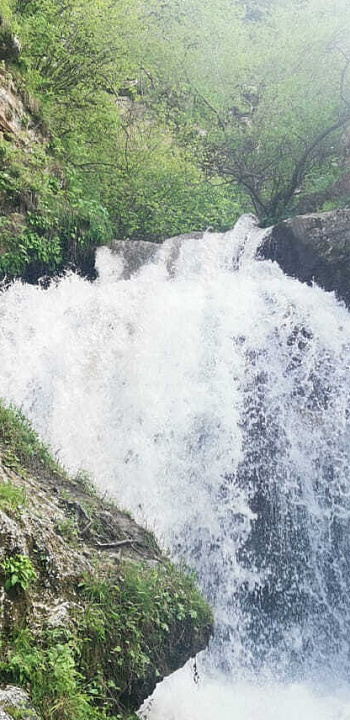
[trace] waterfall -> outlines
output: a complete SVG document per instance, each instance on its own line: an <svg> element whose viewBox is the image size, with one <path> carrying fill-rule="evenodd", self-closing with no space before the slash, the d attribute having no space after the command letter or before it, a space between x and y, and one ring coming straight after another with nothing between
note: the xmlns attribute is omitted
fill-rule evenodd
<svg viewBox="0 0 350 720"><path fill-rule="evenodd" d="M20 406L66 466L74 472L83 467L92 473L101 491L110 493L140 521L153 529L164 547L196 571L200 585L214 608L216 629L209 650L198 659L199 683L193 683L190 666L165 682L141 711L141 716L156 720L334 720L350 719L350 315L332 294L286 277L275 263L256 259L256 250L264 235L251 216L244 216L233 231L225 234L205 233L203 237L174 239L130 259L130 245L124 257L105 248L98 250L98 279L92 284L71 273L47 289L15 283L0 296L0 395Z"/></svg>

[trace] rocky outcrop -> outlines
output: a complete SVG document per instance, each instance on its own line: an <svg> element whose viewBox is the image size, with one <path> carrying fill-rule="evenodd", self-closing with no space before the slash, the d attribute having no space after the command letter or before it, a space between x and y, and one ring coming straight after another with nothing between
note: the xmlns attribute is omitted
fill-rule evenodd
<svg viewBox="0 0 350 720"><path fill-rule="evenodd" d="M122 280L127 280L139 271L143 266L156 260L157 256L161 255L165 259L167 270L171 276L173 268L179 254L182 244L188 239L194 238L199 240L203 238L205 232L195 231L170 238L162 243L157 243L146 241L126 241L116 240L108 246L110 250L120 258L121 264L119 275Z"/></svg>
<svg viewBox="0 0 350 720"><path fill-rule="evenodd" d="M314 282L327 291L334 291L339 299L343 300L350 308L350 209L339 209L330 212L309 214L295 217L279 223L271 228L267 233L259 252L260 257L276 261L287 274L297 278L301 281L310 284Z"/></svg>
<svg viewBox="0 0 350 720"><path fill-rule="evenodd" d="M262 244L258 251L258 257L275 261L279 264L285 273L309 284L315 282L326 291L332 291L350 307L350 209L338 209L330 212L306 214L285 220L266 230ZM165 262L168 273L171 276L183 242L190 238L200 239L204 236L200 231L171 238L161 244L138 241L116 241L108 247L118 258L120 265L117 270L118 277L128 279L148 263L157 262L157 256ZM255 217L256 226L259 222Z"/></svg>
<svg viewBox="0 0 350 720"><path fill-rule="evenodd" d="M39 716L32 707L28 694L23 689L13 686L8 685L4 689L0 689L0 720L15 720L19 718L22 720L40 720Z"/></svg>
<svg viewBox="0 0 350 720"><path fill-rule="evenodd" d="M33 145L44 142L45 138L41 131L41 126L36 120L35 116L38 111L38 107L33 98L26 94L21 93L15 83L13 76L7 69L5 65L0 63L0 136L9 141L28 149L28 152L33 152Z"/></svg>
<svg viewBox="0 0 350 720"><path fill-rule="evenodd" d="M129 514L119 509L114 502L100 499L83 473L72 479L54 462L22 421L3 409L0 419L0 642L2 651L0 659L0 683L15 684L22 681L25 689L35 687L35 710L46 720L46 708L57 704L56 676L45 670L43 678L33 675L33 664L54 665L54 658L66 658L69 677L73 677L78 692L81 677L84 687L94 684L94 691L113 715L136 710L161 678L177 669L207 645L212 629L212 613L195 587L193 580L177 569L163 556L153 535L136 524ZM0 718L11 714L0 692ZM25 629L27 642L18 649L16 637ZM68 719L85 717L84 710L79 714L67 715ZM81 703L91 702L83 695L78 698ZM23 670L18 672L18 656Z"/></svg>
<svg viewBox="0 0 350 720"><path fill-rule="evenodd" d="M22 472L15 472L0 461L0 486L11 489L14 498L17 492L24 494L15 507L9 502L0 499L0 586L5 584L3 565L7 558L29 557L37 575L37 581L25 592L0 592L0 628L7 636L20 619L27 627L34 629L46 626L52 627L69 622L69 616L77 603L76 590L84 575L93 573L95 558L98 558L102 574L119 564L122 559L128 558L155 561L160 557L160 552L156 547L152 548L151 536L134 522L129 515L105 503L85 490L80 481L66 481L57 475L53 485L48 478L42 479L29 474L24 478Z"/></svg>
<svg viewBox="0 0 350 720"><path fill-rule="evenodd" d="M121 258L120 278L127 280L140 270L142 266L146 265L154 259L159 248L158 244L145 241L122 241L116 240L108 246L112 253Z"/></svg>

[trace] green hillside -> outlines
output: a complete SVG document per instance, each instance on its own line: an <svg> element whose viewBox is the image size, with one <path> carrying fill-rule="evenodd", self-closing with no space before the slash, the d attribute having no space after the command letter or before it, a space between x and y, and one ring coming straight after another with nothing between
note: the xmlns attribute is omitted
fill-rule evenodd
<svg viewBox="0 0 350 720"><path fill-rule="evenodd" d="M143 239L158 242L168 236L209 227L220 230L231 228L241 211L255 211L265 224L309 208L313 210L348 204L349 186L347 171L347 130L350 114L348 30L350 26L350 10L345 0L266 1L220 0L118 0L2 0L0 35L0 273L2 277L22 276L30 281L75 265L88 275L93 272L93 248L114 239Z"/></svg>

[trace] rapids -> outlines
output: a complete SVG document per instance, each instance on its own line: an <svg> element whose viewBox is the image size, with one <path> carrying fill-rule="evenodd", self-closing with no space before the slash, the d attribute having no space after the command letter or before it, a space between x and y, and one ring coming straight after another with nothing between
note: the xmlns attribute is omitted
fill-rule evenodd
<svg viewBox="0 0 350 720"><path fill-rule="evenodd" d="M195 683L190 665L163 683L141 711L141 716L156 720L350 720L350 315L333 295L286 277L276 264L254 258L264 233L247 215L227 234L206 233L203 239L167 240L148 261L125 280L123 258L104 248L98 252L98 280L92 284L71 273L47 289L15 283L0 296L0 395L20 406L63 463L74 472L83 467L92 473L100 489L113 495L142 522L154 530L164 547L192 568L215 611L216 631L208 651L198 658L199 682Z"/></svg>

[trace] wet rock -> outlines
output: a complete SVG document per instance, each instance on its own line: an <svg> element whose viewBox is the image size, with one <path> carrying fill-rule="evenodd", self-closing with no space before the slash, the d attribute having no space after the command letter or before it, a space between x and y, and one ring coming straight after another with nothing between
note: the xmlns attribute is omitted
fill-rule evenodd
<svg viewBox="0 0 350 720"><path fill-rule="evenodd" d="M159 247L157 244L144 241L114 241L109 247L112 252L122 258L121 273L121 278L127 280L133 275L144 265L151 261L154 257Z"/></svg>
<svg viewBox="0 0 350 720"><path fill-rule="evenodd" d="M285 273L309 284L316 282L319 286L328 291L334 291L338 298L344 301L346 305L350 308L350 209L339 209L324 213L314 213L295 217L284 221L272 227L267 234L258 254L260 257L278 262Z"/></svg>
<svg viewBox="0 0 350 720"><path fill-rule="evenodd" d="M199 231L197 232L187 233L173 237L162 243L157 243L145 241L130 240L122 241L115 241L109 245L109 249L116 255L120 257L121 265L119 274L119 278L127 280L135 274L144 266L153 261L156 257L158 253L163 253L162 248L169 246L169 253L167 256L167 268L170 275L184 241L188 239L201 239L205 233Z"/></svg>

